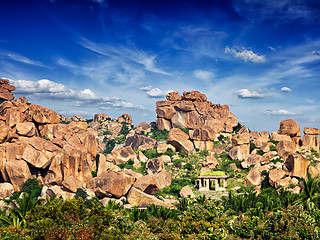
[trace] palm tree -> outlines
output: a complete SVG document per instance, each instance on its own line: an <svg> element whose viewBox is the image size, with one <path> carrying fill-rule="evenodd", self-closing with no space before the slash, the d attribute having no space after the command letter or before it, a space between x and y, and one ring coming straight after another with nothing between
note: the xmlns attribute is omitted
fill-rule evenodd
<svg viewBox="0 0 320 240"><path fill-rule="evenodd" d="M319 210L319 201L320 197L318 189L320 181L319 177L312 177L311 173L308 172L307 175L307 180L303 179L304 188L302 193L300 193L299 197L295 202L296 206L298 204L303 204L303 205L307 210L311 210L307 207L314 204Z"/></svg>

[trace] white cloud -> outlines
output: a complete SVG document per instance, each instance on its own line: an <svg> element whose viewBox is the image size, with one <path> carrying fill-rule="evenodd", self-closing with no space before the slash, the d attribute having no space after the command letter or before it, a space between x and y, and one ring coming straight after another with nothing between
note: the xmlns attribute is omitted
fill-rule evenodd
<svg viewBox="0 0 320 240"><path fill-rule="evenodd" d="M267 97L268 95L261 90L260 89L258 90L251 90L245 89L241 89L235 92L235 94L240 98L244 98L255 99Z"/></svg>
<svg viewBox="0 0 320 240"><path fill-rule="evenodd" d="M137 56L136 57L136 61L144 66L145 66L146 70L153 72L162 74L166 75L170 75L170 74L160 69L155 66L156 60L157 55L149 56L144 53L142 53Z"/></svg>
<svg viewBox="0 0 320 240"><path fill-rule="evenodd" d="M42 67L48 67L46 66L40 62L39 61L35 61L28 58L19 54L13 53L9 53L5 54L5 56L15 61L30 65L32 65Z"/></svg>
<svg viewBox="0 0 320 240"><path fill-rule="evenodd" d="M26 95L30 95L35 96L39 98L46 99L51 99L54 101L67 101L71 106L75 106L79 107L84 106L86 107L91 106L99 107L100 109L113 108L128 108L143 109L143 106L134 104L126 101L117 97L105 97L99 96L94 92L90 89L78 90L70 89L66 86L62 84L51 81L47 79L42 79L37 81L17 80L10 80L11 84L15 85L16 89L16 93Z"/></svg>
<svg viewBox="0 0 320 240"><path fill-rule="evenodd" d="M148 96L154 98L158 98L165 97L168 93L174 91L172 90L162 90L158 88L154 88L149 91L147 93Z"/></svg>
<svg viewBox="0 0 320 240"><path fill-rule="evenodd" d="M301 112L293 112L283 109L275 110L271 109L267 109L265 113L265 115L278 116L292 116L301 114Z"/></svg>
<svg viewBox="0 0 320 240"><path fill-rule="evenodd" d="M204 81L212 79L214 77L214 73L210 71L207 71L199 69L194 71L193 70L193 75L194 77Z"/></svg>
<svg viewBox="0 0 320 240"><path fill-rule="evenodd" d="M139 90L144 91L150 91L152 88L151 84L150 86L147 86L138 88Z"/></svg>
<svg viewBox="0 0 320 240"><path fill-rule="evenodd" d="M282 87L281 90L283 92L290 92L293 90L288 87Z"/></svg>
<svg viewBox="0 0 320 240"><path fill-rule="evenodd" d="M268 46L268 48L272 51L276 51L276 48L272 47L273 46Z"/></svg>
<svg viewBox="0 0 320 240"><path fill-rule="evenodd" d="M259 55L255 53L251 50L245 49L244 48L240 51L238 51L234 48L229 48L228 46L226 47L225 48L225 53L230 54L235 57L238 58L243 59L245 62L250 61L256 63L262 63L266 62L266 57L262 55Z"/></svg>

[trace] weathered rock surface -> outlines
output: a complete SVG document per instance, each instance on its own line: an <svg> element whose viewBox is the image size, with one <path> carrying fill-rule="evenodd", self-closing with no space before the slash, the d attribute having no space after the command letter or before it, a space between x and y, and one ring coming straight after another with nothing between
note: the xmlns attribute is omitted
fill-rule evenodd
<svg viewBox="0 0 320 240"><path fill-rule="evenodd" d="M279 125L278 134L285 135L287 135L291 137L299 137L301 136L301 132L299 124L298 124L292 119L285 119L287 120L280 121Z"/></svg>
<svg viewBox="0 0 320 240"><path fill-rule="evenodd" d="M288 156L285 162L285 164L291 176L302 178L306 177L307 173L307 170L310 163L311 162L299 154L297 153L293 153Z"/></svg>
<svg viewBox="0 0 320 240"><path fill-rule="evenodd" d="M280 180L286 176L285 170L284 172L282 169L272 169L269 173L269 181L270 185L275 186L276 186L276 185Z"/></svg>
<svg viewBox="0 0 320 240"><path fill-rule="evenodd" d="M319 137L316 135L304 135L303 140L303 146L306 147L311 150L312 149L320 151L319 150Z"/></svg>
<svg viewBox="0 0 320 240"><path fill-rule="evenodd" d="M109 115L103 113L101 114L95 114L93 120L93 122L105 121L109 119L111 119Z"/></svg>
<svg viewBox="0 0 320 240"><path fill-rule="evenodd" d="M164 169L164 163L162 159L160 158L156 158L154 159L150 159L146 164L147 172L149 175L154 174L156 174L160 172Z"/></svg>
<svg viewBox="0 0 320 240"><path fill-rule="evenodd" d="M194 151L194 147L192 142L189 140L189 136L186 133L179 129L175 128L174 128L170 130L170 131L167 138L167 143L172 145L179 151L181 151L187 153L191 153Z"/></svg>
<svg viewBox="0 0 320 240"><path fill-rule="evenodd" d="M229 151L229 155L233 160L237 159L241 161L246 160L248 159L250 152L250 148L249 144L246 144L238 146L233 146L231 150Z"/></svg>
<svg viewBox="0 0 320 240"><path fill-rule="evenodd" d="M146 134L150 132L151 130L151 125L145 122L142 122L136 126L136 130L135 133L139 134L143 133Z"/></svg>
<svg viewBox="0 0 320 240"><path fill-rule="evenodd" d="M11 195L14 190L14 189L13 185L7 182L3 183L0 183L0 199L4 199L10 196L11 196Z"/></svg>
<svg viewBox="0 0 320 240"><path fill-rule="evenodd" d="M119 117L115 119L116 121L120 123L124 122L130 124L132 123L132 118L129 114L125 113L123 114Z"/></svg>
<svg viewBox="0 0 320 240"><path fill-rule="evenodd" d="M118 165L119 164L128 162L130 159L133 160L136 158L136 155L131 146L126 146L128 147L123 147L116 149L113 150L111 154L112 154L113 160L114 163Z"/></svg>
<svg viewBox="0 0 320 240"><path fill-rule="evenodd" d="M215 167L220 164L219 163L218 161L214 156L210 155L209 156L208 155L202 163L202 166L205 167L210 168L208 169L212 169L217 168Z"/></svg>
<svg viewBox="0 0 320 240"><path fill-rule="evenodd" d="M311 135L320 135L320 129L316 128L312 128L306 127L304 129L304 134Z"/></svg>
<svg viewBox="0 0 320 240"><path fill-rule="evenodd" d="M184 197L188 197L191 196L189 197L194 198L195 196L195 195L192 190L190 186L188 185L184 187L180 190L180 193L179 191L180 196Z"/></svg>
<svg viewBox="0 0 320 240"><path fill-rule="evenodd" d="M279 156L280 156L284 159L286 159L289 154L297 152L296 151L296 145L291 141L287 141L283 140L279 142L276 148Z"/></svg>
<svg viewBox="0 0 320 240"><path fill-rule="evenodd" d="M8 101L13 100L14 98L12 91L15 91L15 87L14 86L9 84L9 80L7 79L0 79L0 98L3 102L3 100Z"/></svg>
<svg viewBox="0 0 320 240"><path fill-rule="evenodd" d="M170 205L169 205L152 195L147 194L144 192L134 187L132 187L128 195L127 200L131 205L135 207L136 206L147 205L154 204L160 206L170 207Z"/></svg>
<svg viewBox="0 0 320 240"><path fill-rule="evenodd" d="M100 176L101 177L96 177L91 180L87 183L87 188L91 189L97 194L106 195L110 194L115 197L119 198L126 194L134 182L134 177L133 177L121 172L105 172L105 173Z"/></svg>
<svg viewBox="0 0 320 240"><path fill-rule="evenodd" d="M6 162L5 167L6 173L7 173L11 183L14 187L15 191L20 191L21 189L22 184L29 178L32 176L28 166L26 162L22 160L13 160Z"/></svg>
<svg viewBox="0 0 320 240"><path fill-rule="evenodd" d="M131 146L133 150L137 149L141 149L143 150L148 149L152 149L156 146L157 142L157 141L149 137L142 135L134 134L133 136L127 137L126 141L125 142L125 146Z"/></svg>

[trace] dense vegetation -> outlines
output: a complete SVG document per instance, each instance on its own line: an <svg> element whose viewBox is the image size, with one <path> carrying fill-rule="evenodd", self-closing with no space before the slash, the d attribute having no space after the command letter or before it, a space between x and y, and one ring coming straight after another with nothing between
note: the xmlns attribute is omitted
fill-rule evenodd
<svg viewBox="0 0 320 240"><path fill-rule="evenodd" d="M124 209L121 204L110 201L104 208L97 199L85 200L87 198L79 191L75 199L64 201L54 197L45 201L38 200L39 183L30 180L23 189L24 192L20 198L16 197L10 201L12 208L0 212L0 233L1 239L318 239L320 226L320 201L319 178L314 178L308 173L308 178L303 180L304 186L303 192L299 194L268 188L263 189L260 194L256 194L251 187L247 187L242 195L231 191L228 196L219 201L208 199L204 196L199 196L193 199L180 198L175 210L151 205L143 212L136 208L130 209Z"/></svg>

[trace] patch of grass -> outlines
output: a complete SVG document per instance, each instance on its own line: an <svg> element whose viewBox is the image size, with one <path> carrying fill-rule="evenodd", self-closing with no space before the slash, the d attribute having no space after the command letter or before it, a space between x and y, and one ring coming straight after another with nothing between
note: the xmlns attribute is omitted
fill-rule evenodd
<svg viewBox="0 0 320 240"><path fill-rule="evenodd" d="M169 132L168 130L159 130L156 128L152 128L150 132L147 135L152 138L158 141L166 140Z"/></svg>
<svg viewBox="0 0 320 240"><path fill-rule="evenodd" d="M256 145L252 142L250 142L250 154L255 148L256 150Z"/></svg>
<svg viewBox="0 0 320 240"><path fill-rule="evenodd" d="M261 149L257 149L256 154L257 152L257 154L262 156L264 153Z"/></svg>
<svg viewBox="0 0 320 240"><path fill-rule="evenodd" d="M277 146L279 142L280 141L277 141L272 139L267 142L270 142L276 145Z"/></svg>
<svg viewBox="0 0 320 240"><path fill-rule="evenodd" d="M123 163L118 165L121 169L125 169L123 168L130 169L135 169L133 165L134 163L134 161L130 159L127 163Z"/></svg>
<svg viewBox="0 0 320 240"><path fill-rule="evenodd" d="M273 145L269 147L270 151L277 151L276 147L277 146Z"/></svg>
<svg viewBox="0 0 320 240"><path fill-rule="evenodd" d="M202 173L201 176L226 176L226 174L222 171L209 171Z"/></svg>

